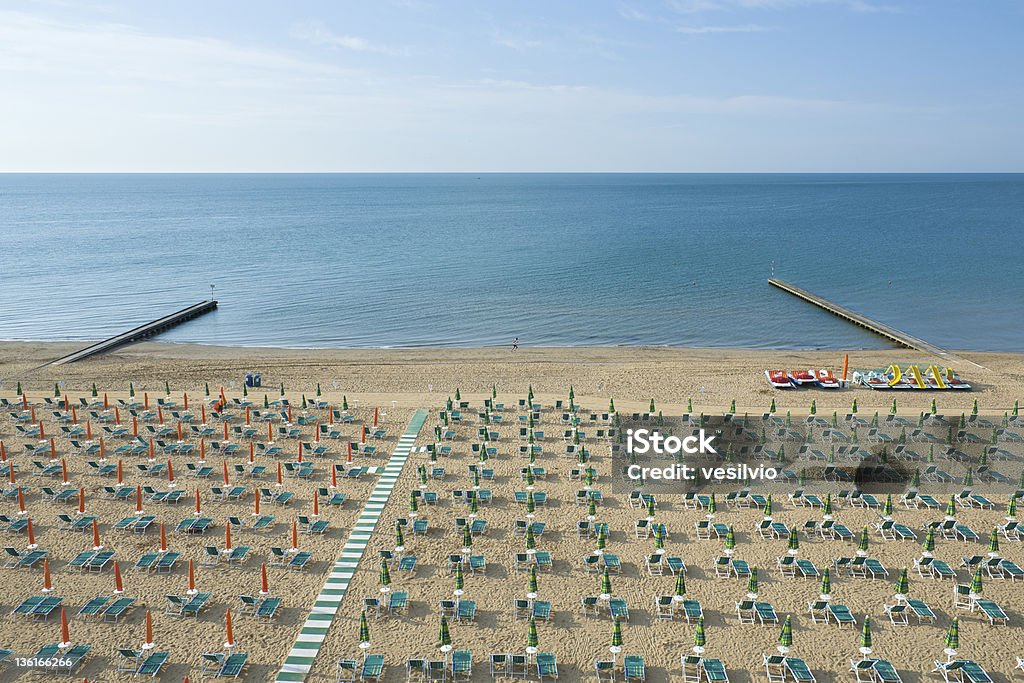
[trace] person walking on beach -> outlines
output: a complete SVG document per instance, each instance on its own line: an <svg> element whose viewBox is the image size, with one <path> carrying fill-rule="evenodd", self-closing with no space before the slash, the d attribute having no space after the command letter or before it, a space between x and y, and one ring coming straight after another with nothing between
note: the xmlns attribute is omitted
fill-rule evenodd
<svg viewBox="0 0 1024 683"><path fill-rule="evenodd" d="M512 346L512 350L514 351L518 350L519 346L519 338L517 337L513 339Z"/></svg>

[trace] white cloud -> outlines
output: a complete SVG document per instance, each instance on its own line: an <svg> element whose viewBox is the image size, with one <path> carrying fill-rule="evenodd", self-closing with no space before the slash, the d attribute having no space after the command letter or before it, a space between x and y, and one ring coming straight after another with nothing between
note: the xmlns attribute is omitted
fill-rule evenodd
<svg viewBox="0 0 1024 683"><path fill-rule="evenodd" d="M406 48L401 48L372 42L359 36L333 33L323 22L315 21L295 24L289 32L290 36L298 40L316 45L341 48L358 52L366 52L397 56L408 55L410 51Z"/></svg>
<svg viewBox="0 0 1024 683"><path fill-rule="evenodd" d="M745 25L735 25L731 26L727 25L683 26L675 27L678 33L693 35L708 34L749 33L758 33L774 30L770 27L754 24L747 24Z"/></svg>
<svg viewBox="0 0 1024 683"><path fill-rule="evenodd" d="M846 9L851 11L869 13L899 11L896 6L877 3L870 0L667 0L667 5L674 11L684 14L694 14L712 11L725 11L741 9L764 10L782 10L816 6L832 6Z"/></svg>

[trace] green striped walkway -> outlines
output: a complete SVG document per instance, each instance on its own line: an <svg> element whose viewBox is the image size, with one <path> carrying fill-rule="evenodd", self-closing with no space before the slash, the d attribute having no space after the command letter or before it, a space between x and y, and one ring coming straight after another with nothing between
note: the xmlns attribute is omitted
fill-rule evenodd
<svg viewBox="0 0 1024 683"><path fill-rule="evenodd" d="M380 473L379 479L330 572L312 608L275 680L279 682L304 681L311 668L335 617L357 567L411 450L417 436L427 416L427 410L421 409L416 411L387 464Z"/></svg>

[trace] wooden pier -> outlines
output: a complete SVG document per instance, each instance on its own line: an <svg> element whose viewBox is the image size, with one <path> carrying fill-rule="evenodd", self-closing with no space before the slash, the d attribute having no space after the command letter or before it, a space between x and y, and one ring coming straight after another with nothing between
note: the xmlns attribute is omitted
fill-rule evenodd
<svg viewBox="0 0 1024 683"><path fill-rule="evenodd" d="M111 350L117 347L142 340L151 337L216 309L218 301L214 300L206 300L193 305L92 345L53 361L46 365L60 365L76 362Z"/></svg>
<svg viewBox="0 0 1024 683"><path fill-rule="evenodd" d="M802 288L777 278L769 278L768 283L810 303L836 316L885 338L899 346L935 355L950 361L964 361L953 354L930 343L832 302Z"/></svg>

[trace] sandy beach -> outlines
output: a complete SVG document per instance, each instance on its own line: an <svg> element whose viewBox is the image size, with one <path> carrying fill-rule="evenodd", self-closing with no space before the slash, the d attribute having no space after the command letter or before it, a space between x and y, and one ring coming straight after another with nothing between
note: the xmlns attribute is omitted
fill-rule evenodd
<svg viewBox="0 0 1024 683"><path fill-rule="evenodd" d="M487 573L466 577L466 598L477 600L477 624L451 624L454 647L474 651L474 680L487 680L487 653L523 651L527 622L512 620L512 602L526 593L526 574L513 571L512 555L525 547L511 530L524 513L512 495L525 487L518 470L527 462L516 454L515 402L532 386L548 426L558 422L550 406L573 386L577 402L591 411L605 410L611 397L620 411L644 411L652 397L667 417L682 414L691 398L696 410L718 415L735 399L738 413L762 414L774 397L781 412L805 413L812 398L821 412L847 411L855 397L863 414L888 411L892 394L864 389L771 391L764 379L764 368L842 367L841 352L623 348L549 349L283 350L144 343L68 367L38 367L83 344L0 343L0 396L15 402L15 384L20 381L68 465L68 487L85 487L87 513L99 516L102 544L116 550L127 593L138 603L117 626L75 617L87 599L113 590L113 570L79 574L65 566L76 553L92 547L92 534L58 530L56 514L77 510L77 498L66 504L47 502L39 487L65 488L57 478L37 477L8 410L0 418L0 436L18 470L18 483L32 488L25 501L39 546L48 550L55 594L65 597L73 642L95 646L80 674L92 680L115 680L116 647L142 645L145 608L152 610L157 647L173 652L162 679L198 678L201 652L222 650L225 610L231 607L238 650L250 653L244 680L273 680L375 482L374 475L337 481L348 499L343 508L319 506L331 529L323 536L300 535L299 548L315 552L305 572L270 569L270 592L285 599L277 618L267 625L238 614L239 594L259 591L259 568L272 546L289 547L291 520L311 513L316 489L330 483L330 464L344 461L344 441L356 440L377 407L385 433L376 456L357 458L357 464L383 466L417 407L431 410L415 444L431 444L439 410L456 390L476 409L493 387L508 405L495 447L494 503L479 510L490 530L472 548L487 557ZM277 516L273 529L233 529L233 543L253 546L251 556L241 567L196 568L197 588L214 593L210 607L194 620L165 616L165 594L185 593L188 557L199 563L205 545L223 546L227 515L252 519L254 487L274 486L274 459L258 457L269 473L261 479L230 478L248 489L241 502L214 502L208 490L220 483L223 456L206 451L215 472L206 480L189 479L184 465L196 456L171 456L183 501L173 505L145 502L145 511L166 524L169 545L183 557L170 576L132 571L136 558L159 545L157 527L141 535L112 530L111 525L134 509L134 500L110 501L100 495L111 479L95 476L42 404L57 384L73 399L89 397L94 382L113 404L128 397L128 382L155 403L168 383L179 407L186 391L197 412L206 386L238 399L245 372L262 372L265 388L248 391L257 410L284 387L294 409L321 389L321 399L336 408L347 398L355 421L344 426L330 456L318 459L312 479L285 479L283 488L296 494L288 507L263 503L263 513ZM911 578L911 596L925 600L939 616L936 625L891 626L881 607L891 601L896 574L920 555L920 543L885 541L872 531L870 554L889 568L890 578L878 581L832 576L834 601L848 605L858 620L871 615L877 655L891 660L906 681L935 680L931 660L942 658L942 636L953 615L961 616L961 656L978 659L997 681L1010 680L1019 648L1022 605L1016 582L987 580L984 593L1009 612L1011 627L991 627L974 613L952 609L952 582ZM556 653L562 680L593 679L593 659L608 657L611 621L581 613L579 597L597 593L597 577L584 571L581 560L595 545L575 532L587 509L574 503L581 482L568 478L574 463L561 454L561 440L549 436L538 464L549 474L535 485L552 499L535 517L548 525L537 546L555 556L554 570L540 574L540 599L551 600L555 618L539 626L541 650ZM423 511L431 526L425 537L406 532L408 551L418 557L416 573L407 579L394 572L395 586L411 592L407 615L371 620L372 652L386 655L385 681L403 680L407 656L437 657L438 602L451 596L446 557L462 547L453 519L469 509L452 501L452 490L470 487L477 419L473 410L441 465L447 476L429 483L441 502ZM612 577L616 595L628 599L631 620L623 626L626 653L645 656L648 680L679 680L679 657L692 646L693 625L655 618L653 596L672 593L674 577L649 575L643 563L654 542L634 538L633 523L646 514L613 490L607 442L587 437L606 498L597 516L612 527L607 549L622 557L622 573ZM688 594L704 605L709 656L722 658L734 683L765 680L760 656L775 651L778 626L738 625L734 604L746 594L746 581L714 579L711 565L722 549L720 540L697 540L693 526L705 514L660 497L657 518L671 529L665 551L686 560ZM716 520L736 527L737 555L760 569L760 597L794 618L794 655L804 657L819 681L850 680L849 660L857 657L857 632L811 622L806 604L818 594L818 581L782 577L775 562L786 550L785 540L763 541L754 531L761 512L721 507ZM378 551L394 547L394 520L407 516L409 492L417 488L416 465L427 463L426 453L414 453L401 474L308 680L333 681L338 657L357 657L358 618L363 597L377 595ZM1024 394L1024 356L965 352L962 356L984 367L957 367L976 392L897 395L901 411L916 417L934 397L947 415L968 412L976 398L984 415L999 416ZM985 554L988 531L1005 516L1005 493L998 493L996 510L962 509L956 517L983 536L979 544L939 540L936 556L958 568L962 555ZM41 624L6 615L4 646L23 656L60 639L58 614ZM4 614L43 586L42 567L0 571ZM823 569L837 556L853 556L854 545L801 535L801 556ZM910 351L851 351L851 368L933 362ZM203 510L216 524L205 536L174 534L173 527L194 509L194 487L199 486ZM820 511L795 507L779 497L774 518L794 526L820 517ZM842 505L835 517L855 531L878 519L878 511ZM168 488L167 476L145 476L134 465L146 457L125 460L125 484ZM899 509L896 519L917 531L942 511ZM0 671L1 680L43 680L48 677L7 664ZM1024 566L1020 543L1004 543L1003 555ZM247 463L249 439L227 460L229 466ZM3 498L0 513L17 518L17 499ZM287 440L280 462L295 460L297 441ZM25 547L24 534L10 534L4 544ZM327 422L327 412L309 409L310 422ZM970 582L970 570L959 568L959 582ZM244 425L244 412L235 410L233 425ZM267 441L263 423L252 441ZM301 440L311 441L314 427L306 426Z"/></svg>

